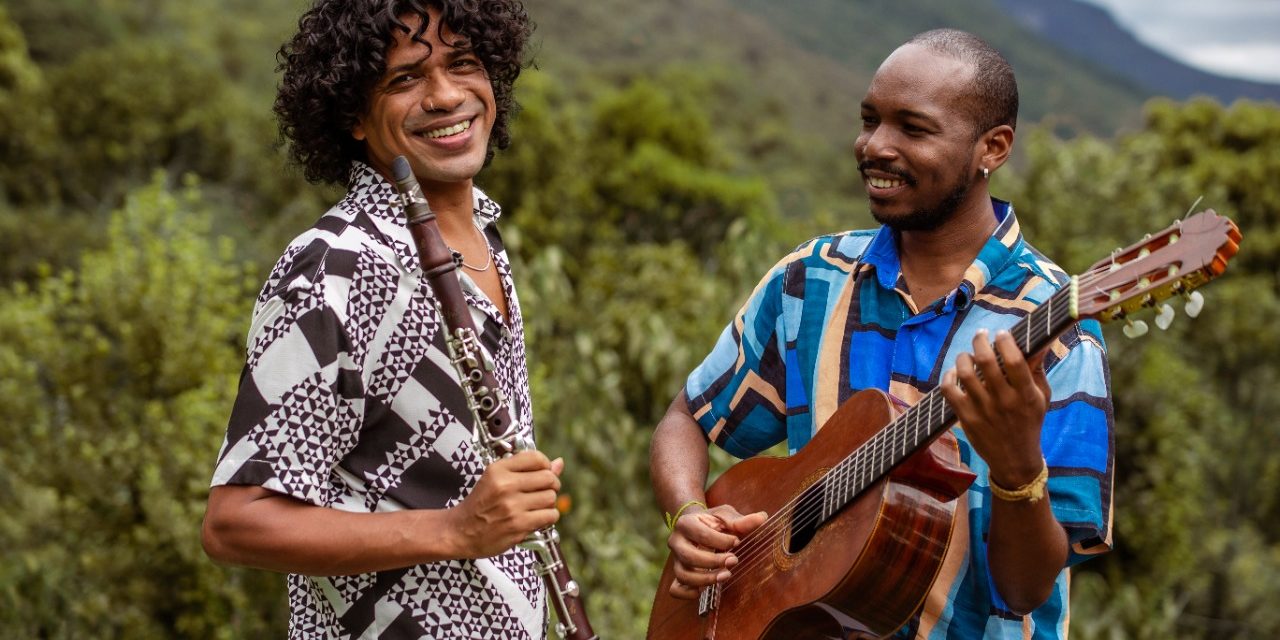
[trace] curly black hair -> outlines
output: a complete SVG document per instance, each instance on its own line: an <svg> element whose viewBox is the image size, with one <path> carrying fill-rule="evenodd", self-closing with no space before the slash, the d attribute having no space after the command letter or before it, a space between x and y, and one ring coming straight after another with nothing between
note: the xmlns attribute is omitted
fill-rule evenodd
<svg viewBox="0 0 1280 640"><path fill-rule="evenodd" d="M365 145L350 134L368 107L371 90L386 68L386 55L396 32L411 33L405 19L415 15L421 18L421 27L411 35L419 43L430 24L428 7L437 9L441 17L437 30L447 25L457 37L452 46L470 47L483 64L493 88L497 111L489 143L486 164L496 151L510 146L509 119L517 107L513 95L513 85L525 65L524 56L533 26L520 0L319 0L300 18L298 33L281 47L276 57L283 75L274 106L282 137L288 141L290 158L302 167L308 182L346 185L352 161L366 161Z"/></svg>

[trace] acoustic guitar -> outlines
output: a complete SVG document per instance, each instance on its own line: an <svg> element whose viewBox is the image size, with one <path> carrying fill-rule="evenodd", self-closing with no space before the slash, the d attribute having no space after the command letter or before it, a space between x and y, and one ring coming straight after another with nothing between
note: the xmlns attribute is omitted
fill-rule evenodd
<svg viewBox="0 0 1280 640"><path fill-rule="evenodd" d="M804 448L789 458L760 456L740 462L721 475L707 491L707 505L732 504L740 513L768 512L768 520L741 541L734 554L740 559L730 579L702 590L697 600L675 599L667 592L674 578L672 557L668 557L650 615L648 637L655 640L727 640L767 638L879 638L892 634L915 616L939 571L951 539L957 500L975 478L959 460L958 445L948 429L957 419L937 388L901 413L887 395L876 389L860 391L844 402ZM1223 273L1242 237L1234 222L1208 209L1114 253L1077 276L1010 330L1024 355L1037 354L1074 323L1089 318L1103 322L1126 320L1125 334L1134 337L1147 331L1146 323L1131 317L1146 308L1160 307L1155 322L1165 329L1174 312L1163 300L1186 296L1188 316L1197 316L1204 300L1195 289Z"/></svg>

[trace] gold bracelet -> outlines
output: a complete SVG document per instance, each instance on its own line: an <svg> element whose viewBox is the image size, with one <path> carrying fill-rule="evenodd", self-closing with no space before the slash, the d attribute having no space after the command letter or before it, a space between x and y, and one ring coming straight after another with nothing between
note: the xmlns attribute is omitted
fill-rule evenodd
<svg viewBox="0 0 1280 640"><path fill-rule="evenodd" d="M674 516L670 513L665 513L665 520L669 531L673 531L676 522L687 508L694 505L702 506L705 510L708 506L701 501L693 500L685 503L675 512Z"/></svg>
<svg viewBox="0 0 1280 640"><path fill-rule="evenodd" d="M1049 473L1046 461L1042 457L1042 468L1039 474L1030 482L1016 489L1011 490L1003 488L997 484L988 471L988 478L990 490L995 497L1007 501L1027 501L1034 503L1044 498Z"/></svg>

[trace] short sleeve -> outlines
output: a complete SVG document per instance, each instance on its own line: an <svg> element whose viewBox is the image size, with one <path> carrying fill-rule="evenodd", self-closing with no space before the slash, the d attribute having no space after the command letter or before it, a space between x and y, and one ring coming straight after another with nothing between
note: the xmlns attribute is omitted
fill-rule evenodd
<svg viewBox="0 0 1280 640"><path fill-rule="evenodd" d="M1105 349L1098 322L1090 320L1079 324L1067 332L1054 344L1045 359L1052 394L1042 433L1042 447L1050 472L1048 488L1054 515L1068 532L1072 550L1068 564L1074 564L1111 549L1113 470L1113 434L1114 420L1110 389L1111 385Z"/></svg>
<svg viewBox="0 0 1280 640"><path fill-rule="evenodd" d="M318 241L278 262L255 308L248 340L247 356L224 442L212 479L212 485L256 485L324 507L332 502L330 476L335 465L353 448L361 423L363 395L362 376L349 354L349 342L340 317L326 300L326 288L335 286L325 271L326 245Z"/></svg>
<svg viewBox="0 0 1280 640"><path fill-rule="evenodd" d="M760 282L730 324L725 328L711 352L689 376L685 388L689 409L710 440L738 458L749 458L786 438L786 368L778 337L784 334L781 329L781 300L786 268L785 260L772 269Z"/></svg>

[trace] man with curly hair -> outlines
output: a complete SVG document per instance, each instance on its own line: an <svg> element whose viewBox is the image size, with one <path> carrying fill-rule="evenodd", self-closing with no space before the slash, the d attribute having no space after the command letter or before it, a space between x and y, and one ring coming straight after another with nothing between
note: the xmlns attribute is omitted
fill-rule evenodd
<svg viewBox="0 0 1280 640"><path fill-rule="evenodd" d="M563 462L529 450L484 467L470 440L472 419L445 346L442 320L390 181L392 159L406 155L426 194L446 243L464 257L460 277L482 343L523 435L533 437L521 315L496 220L501 210L472 183L495 149L507 146L513 84L520 72L532 26L519 0L317 0L280 53L283 76L275 107L292 156L312 182L346 184L346 196L290 244L272 271L255 305L240 388L214 474L203 531L205 551L218 561L289 573L290 638L544 638L547 618L545 593L531 552L513 547L531 532L558 520L555 504Z"/></svg>

